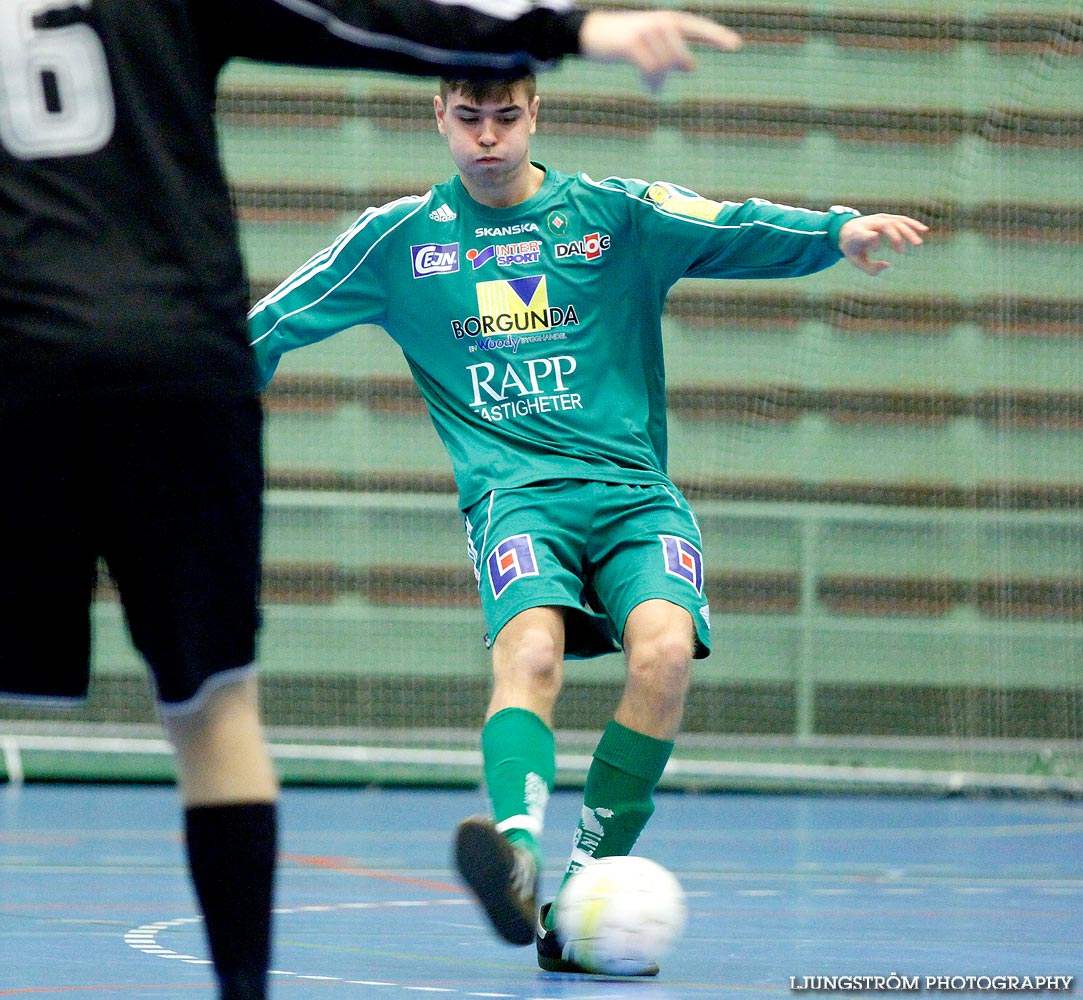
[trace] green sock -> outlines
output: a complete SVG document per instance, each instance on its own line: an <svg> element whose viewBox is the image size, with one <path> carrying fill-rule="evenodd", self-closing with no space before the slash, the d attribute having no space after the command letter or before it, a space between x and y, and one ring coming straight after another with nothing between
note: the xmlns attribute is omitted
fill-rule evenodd
<svg viewBox="0 0 1083 1000"><path fill-rule="evenodd" d="M614 720L609 723L596 748L585 784L583 809L562 885L587 861L604 857L628 855L654 810L653 792L659 781L673 749L673 742L659 739L629 729ZM551 908L547 922L551 928L554 912Z"/></svg>
<svg viewBox="0 0 1083 1000"><path fill-rule="evenodd" d="M555 781L555 741L553 732L539 716L525 709L509 708L495 713L486 723L481 734L484 773L496 827L511 841L531 849L540 869L542 860L538 838L542 831L546 806Z"/></svg>

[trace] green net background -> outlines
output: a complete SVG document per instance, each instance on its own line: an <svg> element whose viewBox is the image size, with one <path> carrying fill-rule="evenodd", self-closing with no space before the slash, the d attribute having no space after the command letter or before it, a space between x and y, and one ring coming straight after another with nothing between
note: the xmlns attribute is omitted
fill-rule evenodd
<svg viewBox="0 0 1083 1000"><path fill-rule="evenodd" d="M572 63L544 77L534 157L563 170L673 180L712 198L762 197L821 209L836 203L915 215L934 227L929 243L874 281L844 264L813 278L758 283L685 281L673 289L666 316L673 477L696 505L704 531L715 653L697 665L683 739L666 781L703 786L892 786L1083 791L1083 80L1083 3L1051 0L794 1L690 5L742 31L747 47L737 55L703 54L698 74L670 81L660 99L647 98L631 70ZM266 714L287 781L477 781L475 745L490 682L482 625L447 461L393 342L369 327L288 356L269 392L266 617L261 660ZM432 82L370 74L309 72L236 63L224 76L220 104L222 146L234 188L255 297L336 237L367 206L426 189L453 171L431 117ZM118 606L106 586L96 607L96 679L86 709L64 715L0 705L0 744L10 776L144 778L169 773L141 666L129 646ZM562 780L575 780L620 691L621 659L569 664L559 712Z"/></svg>

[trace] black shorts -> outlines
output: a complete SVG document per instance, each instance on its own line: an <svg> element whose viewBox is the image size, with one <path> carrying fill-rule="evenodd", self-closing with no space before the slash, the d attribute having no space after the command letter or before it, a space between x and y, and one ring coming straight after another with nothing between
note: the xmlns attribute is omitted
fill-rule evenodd
<svg viewBox="0 0 1083 1000"><path fill-rule="evenodd" d="M261 510L263 481L260 402L254 398L214 400L184 399L66 403L0 408L0 541L4 556L0 576L0 694L79 700L87 695L90 653L90 606L100 560L105 563L121 597L132 640L150 666L163 708L183 708L211 677L252 664L259 620Z"/></svg>

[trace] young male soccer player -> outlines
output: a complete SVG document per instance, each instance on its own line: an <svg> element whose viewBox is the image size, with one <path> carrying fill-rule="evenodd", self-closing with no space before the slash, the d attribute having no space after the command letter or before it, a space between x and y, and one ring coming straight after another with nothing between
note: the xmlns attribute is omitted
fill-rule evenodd
<svg viewBox="0 0 1083 1000"><path fill-rule="evenodd" d="M822 213L763 202L716 203L672 183L567 175L529 160L539 103L532 76L494 85L444 80L434 101L437 129L446 139L458 174L424 194L368 210L330 247L316 255L253 308L249 323L263 378L270 379L283 353L361 323L381 324L400 345L451 457L492 648L494 685L481 740L492 818L467 818L456 831L456 862L501 936L519 945L537 938L538 960L544 970L584 971L562 957L550 907L543 907L535 930L539 835L556 765L551 716L561 687L564 660L624 649L628 674L622 697L595 750L567 874L596 857L628 854L653 810L652 797L680 726L692 659L709 654L709 621L699 527L688 503L666 475L666 428L661 316L667 290L682 277L765 278L803 275L828 267L844 256L871 275L888 265L869 256L883 237L897 250L922 243L923 223L896 215L863 216L842 207Z"/></svg>
<svg viewBox="0 0 1083 1000"><path fill-rule="evenodd" d="M6 560L0 579L0 696L79 701L88 691L89 608L99 555L109 563L135 644L153 670L164 725L175 748L190 870L202 910L222 1000L262 1000L266 990L276 833L276 780L262 736L252 664L258 620L262 470L258 393L244 319L247 293L228 190L219 162L213 115L217 75L232 56L432 75L450 71L484 75L552 66L566 55L633 63L653 87L671 71L693 68L689 44L736 49L739 36L706 19L674 11L582 12L568 0L499 4L475 0L4 0L0 5L0 439L5 443L0 513Z"/></svg>

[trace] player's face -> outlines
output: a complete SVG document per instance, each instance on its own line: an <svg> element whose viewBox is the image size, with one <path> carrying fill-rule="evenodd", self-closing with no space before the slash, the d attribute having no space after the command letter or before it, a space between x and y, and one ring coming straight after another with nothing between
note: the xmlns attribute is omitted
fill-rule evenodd
<svg viewBox="0 0 1083 1000"><path fill-rule="evenodd" d="M500 99L475 102L460 92L449 92L446 103L436 96L434 103L439 132L447 138L452 159L467 185L490 189L513 185L529 168L529 137L534 133L539 98L528 99L523 86L517 84L509 95L503 95Z"/></svg>

